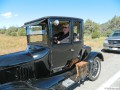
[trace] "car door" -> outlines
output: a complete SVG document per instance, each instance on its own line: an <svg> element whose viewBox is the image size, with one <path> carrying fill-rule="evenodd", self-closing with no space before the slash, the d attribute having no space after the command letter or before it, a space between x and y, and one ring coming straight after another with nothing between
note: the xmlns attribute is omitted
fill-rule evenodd
<svg viewBox="0 0 120 90"><path fill-rule="evenodd" d="M68 20L69 24L69 30L70 28L69 35L69 40L70 38L69 42L65 43L55 44L53 42L51 49L51 57L52 65L54 69L64 67L67 62L73 58L73 53L72 48L73 46L71 42L71 30L70 26L71 28L71 24L70 20ZM62 22L63 23L64 21L64 23L67 21L61 20L60 21L60 26ZM54 28L57 27L56 25ZM52 36L54 36L53 34ZM53 32L54 34L54 31Z"/></svg>
<svg viewBox="0 0 120 90"><path fill-rule="evenodd" d="M65 43L67 44L53 45L52 50L52 58L51 56L52 59L53 67L56 68L62 67L66 64L68 60L71 60L73 56L73 52L71 51L72 45L71 43Z"/></svg>

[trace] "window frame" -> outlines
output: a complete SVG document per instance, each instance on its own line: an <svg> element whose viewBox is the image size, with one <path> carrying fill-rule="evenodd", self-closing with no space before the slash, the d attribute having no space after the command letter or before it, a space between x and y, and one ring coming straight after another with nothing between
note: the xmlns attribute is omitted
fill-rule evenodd
<svg viewBox="0 0 120 90"><path fill-rule="evenodd" d="M51 33L51 41L52 45L65 45L72 44L72 27L71 29L72 25L72 20L70 19L57 18L53 18L55 19L50 19L50 22L51 26L50 24L51 31L50 29ZM54 21L55 20L64 21L69 22L70 28L69 34L70 38L70 42L69 43L65 43L55 44L52 42L53 38L53 32L52 25L52 21Z"/></svg>
<svg viewBox="0 0 120 90"><path fill-rule="evenodd" d="M38 25L40 24L36 25L35 25L26 26L26 31L27 33L27 29L31 28L33 26L33 27L36 26L41 26L41 30L42 29L46 28L47 37L46 44L43 45L49 46L48 45L48 39L49 41L48 36L49 38L48 33L48 29L49 29L47 24L46 22L46 27L42 24ZM30 41L30 36L40 35L42 34L35 34L31 35L33 34L29 35L28 33L28 36L26 32L27 42L29 44L34 43ZM38 45L37 43L36 45ZM41 45L41 44L40 43L40 45Z"/></svg>
<svg viewBox="0 0 120 90"><path fill-rule="evenodd" d="M82 25L82 21L78 20L72 20L72 43L81 42L83 41L82 33L83 35L82 30L83 26ZM74 27L75 23L74 25L75 22L79 22L79 26L80 24L79 29L79 41L74 41ZM77 32L78 32L78 31L77 30Z"/></svg>

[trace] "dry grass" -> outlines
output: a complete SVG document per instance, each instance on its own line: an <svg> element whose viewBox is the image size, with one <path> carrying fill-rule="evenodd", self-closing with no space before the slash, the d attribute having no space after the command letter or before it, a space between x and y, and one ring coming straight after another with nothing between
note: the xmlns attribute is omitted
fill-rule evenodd
<svg viewBox="0 0 120 90"><path fill-rule="evenodd" d="M21 51L26 49L26 43L27 45L26 38L25 36L9 36L1 35L0 33L0 55L11 53Z"/></svg>
<svg viewBox="0 0 120 90"><path fill-rule="evenodd" d="M93 49L91 50L99 50L103 48L103 44L105 37L95 38L97 39L91 39L91 37L86 36L84 39L84 44L89 46Z"/></svg>
<svg viewBox="0 0 120 90"><path fill-rule="evenodd" d="M27 36L9 36L1 35L0 33L0 55L11 53L21 51L26 49L27 42L26 37ZM84 44L92 47L93 50L98 50L102 48L103 42L105 38L103 37L102 37L98 39L91 39L91 38L87 36L87 37L84 38Z"/></svg>

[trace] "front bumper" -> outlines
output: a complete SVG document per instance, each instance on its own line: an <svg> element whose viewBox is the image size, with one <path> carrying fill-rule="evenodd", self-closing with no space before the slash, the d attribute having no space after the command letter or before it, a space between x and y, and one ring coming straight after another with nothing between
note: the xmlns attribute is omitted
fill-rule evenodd
<svg viewBox="0 0 120 90"><path fill-rule="evenodd" d="M120 51L120 46L116 44L111 45L107 43L104 43L103 45L103 49L106 50L116 51Z"/></svg>

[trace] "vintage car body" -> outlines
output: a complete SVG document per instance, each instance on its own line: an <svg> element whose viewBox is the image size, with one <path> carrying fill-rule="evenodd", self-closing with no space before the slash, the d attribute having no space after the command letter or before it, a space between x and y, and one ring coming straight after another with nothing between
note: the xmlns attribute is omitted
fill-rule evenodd
<svg viewBox="0 0 120 90"><path fill-rule="evenodd" d="M103 61L103 57L101 53L97 52L91 52L91 48L89 46L85 46L83 42L83 20L78 18L68 17L61 17L52 16L48 17L45 17L35 20L25 23L23 27L27 28L26 29L28 45L26 50L24 51L9 54L0 56L0 78L1 88L4 89L9 86L14 86L16 82L17 83L22 81L26 83L31 83L34 87L43 88L50 88L55 85L59 82L64 80L68 74L65 73L70 72L72 73L70 76L74 75L71 71L75 66L75 63L68 68L66 68L67 64L76 58L80 59L79 60L78 62L82 61L83 60L89 63L88 68L88 74L84 76L88 76L90 80L96 80L98 77L100 73L101 66L100 61ZM69 21L70 29L70 42L68 43L58 44L54 44L52 39L53 37L53 28L56 28L58 24L61 25L67 21ZM78 39L80 40L74 42L73 37L73 27L74 25L78 25L78 32L77 34L79 35ZM48 81L48 86L43 87L39 85L40 82L43 83L44 79ZM38 27L40 24L41 26L41 31L37 31ZM38 38L38 34L43 35L43 37ZM32 40L38 40L39 41L32 42ZM13 81L13 84L7 85L11 82L12 83ZM36 29L36 30L32 30L32 29ZM34 37L32 36L37 35ZM41 38L41 42L40 39L40 38Z"/></svg>
<svg viewBox="0 0 120 90"><path fill-rule="evenodd" d="M104 50L115 51L120 51L120 30L117 30L113 32L111 36L107 37L104 42L103 47Z"/></svg>

